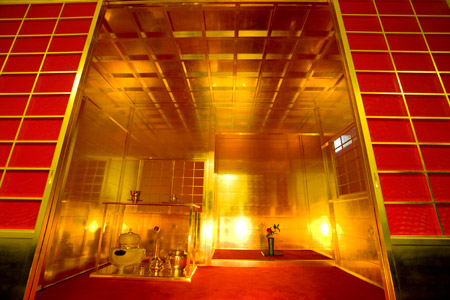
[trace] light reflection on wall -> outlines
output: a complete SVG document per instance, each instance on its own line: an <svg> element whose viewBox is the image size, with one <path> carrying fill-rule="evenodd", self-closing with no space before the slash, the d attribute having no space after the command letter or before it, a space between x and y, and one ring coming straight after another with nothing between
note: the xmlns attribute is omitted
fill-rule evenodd
<svg viewBox="0 0 450 300"><path fill-rule="evenodd" d="M236 184L238 175L229 174L225 174L223 175L219 175L219 180L224 183L231 186L231 185Z"/></svg>
<svg viewBox="0 0 450 300"><path fill-rule="evenodd" d="M97 221L95 220L93 220L88 226L87 225L85 229L92 233L96 232L97 228L98 230L99 225Z"/></svg>
<svg viewBox="0 0 450 300"><path fill-rule="evenodd" d="M233 247L242 243L247 243L251 239L252 233L256 234L253 229L252 220L248 217L243 215L248 214L248 187L247 178L245 175L229 174L218 174L219 192L225 192L223 201L227 203L221 206L220 229L220 241L222 244L228 244Z"/></svg>
<svg viewBox="0 0 450 300"><path fill-rule="evenodd" d="M203 225L203 230L204 236L208 241L212 241L213 235L213 225L211 221L208 221L206 225Z"/></svg>
<svg viewBox="0 0 450 300"><path fill-rule="evenodd" d="M235 230L235 234L236 238L243 241L247 240L247 239L249 235L250 222L249 222L248 218L244 217L239 217L235 220L235 224L234 226Z"/></svg>
<svg viewBox="0 0 450 300"><path fill-rule="evenodd" d="M312 233L312 236L315 241L320 244L327 249L331 249L332 241L332 228L329 219L325 216L321 216L321 217L312 221L309 227ZM336 231L338 236L343 233L341 226L338 224L336 224Z"/></svg>
<svg viewBox="0 0 450 300"><path fill-rule="evenodd" d="M312 238L318 243L320 243L323 247L327 249L331 249L332 242L331 227L328 217L324 216L321 216L320 218L312 220L310 226L310 230L312 234Z"/></svg>
<svg viewBox="0 0 450 300"><path fill-rule="evenodd" d="M271 134L252 134L248 135L230 134L217 135L216 144L215 166L217 213L218 219L216 225L217 231L216 248L227 249L263 249L267 248L266 228L274 224L280 224L283 232L278 238L277 244L279 249L301 249L310 248L311 238L307 225L308 221L308 198L305 189L306 180L300 154L302 141L298 135ZM315 149L317 156L321 160L320 145ZM311 186L323 189L323 182ZM322 161L318 159L317 164L323 165ZM310 182L315 182L313 177ZM321 212L318 216L325 215Z"/></svg>

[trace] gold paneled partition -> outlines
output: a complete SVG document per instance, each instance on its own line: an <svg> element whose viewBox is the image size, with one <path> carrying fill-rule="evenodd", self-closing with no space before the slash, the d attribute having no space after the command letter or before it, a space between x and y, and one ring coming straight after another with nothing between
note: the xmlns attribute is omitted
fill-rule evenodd
<svg viewBox="0 0 450 300"><path fill-rule="evenodd" d="M282 231L277 237L277 247L284 249L296 249L307 248L311 245L307 226L308 220L307 201L303 183L304 176L300 158L300 143L297 135L224 135L217 135L216 144L217 204L219 222L217 248L262 249L266 248L265 229L279 223Z"/></svg>

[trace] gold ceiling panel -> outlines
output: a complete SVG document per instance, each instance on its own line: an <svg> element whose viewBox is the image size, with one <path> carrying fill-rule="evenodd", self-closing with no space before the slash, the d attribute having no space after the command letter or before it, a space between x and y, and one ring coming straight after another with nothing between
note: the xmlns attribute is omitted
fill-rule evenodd
<svg viewBox="0 0 450 300"><path fill-rule="evenodd" d="M171 7L167 8L167 13L171 23L171 27L173 31L200 31L204 30L204 22L203 11L201 8L194 6L191 7L186 6L182 7L174 7L176 8Z"/></svg>
<svg viewBox="0 0 450 300"><path fill-rule="evenodd" d="M128 56L131 60L134 57L139 58L139 56L142 58L146 56L148 52L148 50L146 46L144 41L137 39L120 39L115 43L124 56Z"/></svg>
<svg viewBox="0 0 450 300"><path fill-rule="evenodd" d="M299 6L288 5L284 6L279 6L277 7L275 15L273 19L272 32L276 31L281 32L289 32L296 33L302 30L307 17L310 11L310 7L306 6Z"/></svg>
<svg viewBox="0 0 450 300"><path fill-rule="evenodd" d="M261 7L241 5L239 13L239 21L238 30L249 31L264 31L269 29L269 27L273 11L274 6L261 6Z"/></svg>
<svg viewBox="0 0 450 300"><path fill-rule="evenodd" d="M141 79L144 84L151 90L160 89L164 89L165 87L164 83L163 82L160 78L156 77L146 77Z"/></svg>
<svg viewBox="0 0 450 300"><path fill-rule="evenodd" d="M151 38L146 40L147 43L153 54L157 55L172 54L177 54L177 47L176 43L173 39L169 38Z"/></svg>
<svg viewBox="0 0 450 300"><path fill-rule="evenodd" d="M105 13L104 21L105 20L104 24L106 31L116 37L126 37L124 36L130 37L133 33L137 36L136 24L130 14L129 10L120 8L109 8Z"/></svg>
<svg viewBox="0 0 450 300"><path fill-rule="evenodd" d="M106 37L106 38L101 39L96 43L95 52L95 56L96 58L109 57L113 58L116 60L120 60L120 52L115 47L115 43L111 40ZM99 59L100 62L104 59Z"/></svg>
<svg viewBox="0 0 450 300"><path fill-rule="evenodd" d="M327 39L326 39L322 37L303 37L305 38L300 38L295 53L296 54L298 59L313 59L316 57L313 55L318 55L323 49L327 42Z"/></svg>
<svg viewBox="0 0 450 300"><path fill-rule="evenodd" d="M205 31L234 31L236 24L235 25L237 14L234 8L229 8L215 9L208 8L204 10L205 26Z"/></svg>
<svg viewBox="0 0 450 300"><path fill-rule="evenodd" d="M135 22L138 26L141 31L146 33L148 37L149 36L168 36L172 29L168 20L166 16L166 13L162 7L153 7L150 9L145 9L135 10L132 12Z"/></svg>
<svg viewBox="0 0 450 300"><path fill-rule="evenodd" d="M205 61L201 60L196 60L194 61L190 60L188 61L184 61L183 63L184 67L186 70L187 77L207 77L207 73L208 69L207 64Z"/></svg>
<svg viewBox="0 0 450 300"><path fill-rule="evenodd" d="M245 4L232 2L225 4L159 4L131 6L117 4L107 8L98 41L94 51L92 67L84 93L99 103L108 103L100 96L103 92L111 102L120 105L138 105L143 128L172 131L173 136L177 136L175 131L187 132L190 137L209 137L203 130L242 132L304 132L317 133L314 117L314 109L334 106L336 116L340 115L340 101L347 101L345 96L334 97L330 95L337 91L337 84L343 84L343 70L333 29L333 24L328 6L323 4ZM199 118L199 110L207 110L207 117ZM207 145L207 141L196 141L196 145Z"/></svg>
<svg viewBox="0 0 450 300"><path fill-rule="evenodd" d="M207 44L205 40L200 38L186 38L182 39L180 38L175 40L179 49L182 54L206 54L207 52Z"/></svg>
<svg viewBox="0 0 450 300"><path fill-rule="evenodd" d="M320 32L323 34L327 34L333 30L333 23L330 9L326 6L316 6L309 11L308 20L314 20L314 22L306 22L303 30L308 33L311 32Z"/></svg>
<svg viewBox="0 0 450 300"><path fill-rule="evenodd" d="M143 60L133 60L128 63L136 70L136 72L139 74L155 74L156 77L158 72L155 66L151 61Z"/></svg>

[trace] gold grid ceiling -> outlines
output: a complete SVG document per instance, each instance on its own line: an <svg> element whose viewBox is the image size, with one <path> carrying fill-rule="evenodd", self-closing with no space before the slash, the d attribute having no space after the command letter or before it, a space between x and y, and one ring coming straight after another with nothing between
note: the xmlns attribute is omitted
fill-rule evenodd
<svg viewBox="0 0 450 300"><path fill-rule="evenodd" d="M338 51L329 6L321 4L254 4L192 4L188 5L160 5L110 6L106 12L95 51L88 85L104 92L120 94L119 98L135 104L148 128L165 131L183 128L189 131L209 129L212 119L215 132L317 132L314 120L314 108L334 109L334 115L339 116L339 93L335 93L343 82L343 72ZM99 76L107 84L99 83Z"/></svg>

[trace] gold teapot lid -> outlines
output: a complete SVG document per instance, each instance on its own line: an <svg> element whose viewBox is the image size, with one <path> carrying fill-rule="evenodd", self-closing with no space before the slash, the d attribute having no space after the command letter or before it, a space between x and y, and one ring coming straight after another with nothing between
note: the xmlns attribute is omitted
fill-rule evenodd
<svg viewBox="0 0 450 300"><path fill-rule="evenodd" d="M185 251L182 249L174 249L169 252L169 256L181 256L186 255Z"/></svg>
<svg viewBox="0 0 450 300"><path fill-rule="evenodd" d="M119 244L122 246L134 247L138 247L140 240L140 235L132 232L132 229L130 229L128 233L122 233L119 237Z"/></svg>

